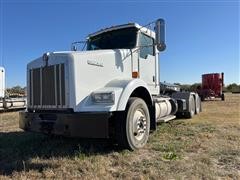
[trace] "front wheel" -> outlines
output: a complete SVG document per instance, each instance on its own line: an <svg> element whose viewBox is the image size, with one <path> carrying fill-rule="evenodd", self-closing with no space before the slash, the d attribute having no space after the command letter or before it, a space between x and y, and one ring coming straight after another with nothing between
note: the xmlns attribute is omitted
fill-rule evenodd
<svg viewBox="0 0 240 180"><path fill-rule="evenodd" d="M135 98L135 97L129 99L126 110L123 114L119 114L116 118L116 123L118 123L116 131L117 135L117 141L119 146L132 150L139 149L141 148L147 143L149 135L150 127L150 117L148 108L145 102L140 98ZM120 115L121 117L118 116Z"/></svg>

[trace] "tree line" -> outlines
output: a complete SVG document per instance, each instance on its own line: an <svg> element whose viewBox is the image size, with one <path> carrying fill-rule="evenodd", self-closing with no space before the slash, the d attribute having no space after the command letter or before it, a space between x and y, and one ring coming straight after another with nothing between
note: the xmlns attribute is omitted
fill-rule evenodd
<svg viewBox="0 0 240 180"><path fill-rule="evenodd" d="M26 87L22 87L18 85L10 88L8 88L6 90L6 95L18 94L22 95L26 95ZM195 92L197 89L197 87L201 86L201 83L195 83L191 85L187 84L174 83L175 85L179 85L182 90L185 91L191 91ZM226 92L234 92L232 93L240 92L240 83L239 85L235 83L231 83L233 84L230 84L226 86L224 86L223 91Z"/></svg>
<svg viewBox="0 0 240 180"><path fill-rule="evenodd" d="M9 97L22 96L26 96L26 87L22 87L18 85L10 88L7 88L5 91L6 96L8 97L9 95Z"/></svg>
<svg viewBox="0 0 240 180"><path fill-rule="evenodd" d="M201 88L201 83L195 83L191 85L187 84L174 83L175 85L179 85L182 90L185 91L193 91L193 92L197 91L197 87L199 87L200 86ZM239 92L240 94L240 83L239 85L235 83L231 83L233 84L230 84L226 86L223 87L223 91L226 92L231 92L235 93Z"/></svg>

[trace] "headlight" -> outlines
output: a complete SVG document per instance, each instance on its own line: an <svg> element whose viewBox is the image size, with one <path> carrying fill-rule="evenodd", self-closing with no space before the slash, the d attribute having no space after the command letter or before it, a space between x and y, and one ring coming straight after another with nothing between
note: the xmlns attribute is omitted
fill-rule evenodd
<svg viewBox="0 0 240 180"><path fill-rule="evenodd" d="M100 93L96 92L98 93L92 93L92 96L91 94L93 101L93 102L98 103L109 103L113 104L115 100L115 97L114 92L106 92Z"/></svg>

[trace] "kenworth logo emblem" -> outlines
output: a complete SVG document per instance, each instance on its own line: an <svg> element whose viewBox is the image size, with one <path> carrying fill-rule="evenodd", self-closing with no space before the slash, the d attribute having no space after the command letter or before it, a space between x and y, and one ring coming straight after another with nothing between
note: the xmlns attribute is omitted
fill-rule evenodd
<svg viewBox="0 0 240 180"><path fill-rule="evenodd" d="M103 67L103 63L91 60L87 60L87 63L90 65L98 66L99 67Z"/></svg>

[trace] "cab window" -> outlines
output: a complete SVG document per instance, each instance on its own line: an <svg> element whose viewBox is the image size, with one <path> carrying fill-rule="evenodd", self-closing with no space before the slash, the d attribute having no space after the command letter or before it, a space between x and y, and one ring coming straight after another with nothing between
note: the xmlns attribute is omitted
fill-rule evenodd
<svg viewBox="0 0 240 180"><path fill-rule="evenodd" d="M154 53L154 42L153 38L150 37L142 33L140 33L139 39L140 53L140 57L146 59L148 55L152 55L152 56L156 55Z"/></svg>
<svg viewBox="0 0 240 180"><path fill-rule="evenodd" d="M136 46L136 42L137 30L135 27L130 27L128 28L118 29L116 30L105 32L90 38L88 41L87 48L87 50L109 49L131 49L135 47Z"/></svg>

